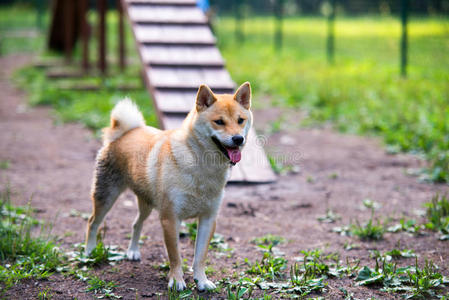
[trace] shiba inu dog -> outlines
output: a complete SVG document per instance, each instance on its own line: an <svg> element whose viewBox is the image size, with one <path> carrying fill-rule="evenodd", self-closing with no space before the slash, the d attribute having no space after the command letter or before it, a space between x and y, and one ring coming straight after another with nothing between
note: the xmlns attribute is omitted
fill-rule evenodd
<svg viewBox="0 0 449 300"><path fill-rule="evenodd" d="M176 281L176 289L181 290L187 287L183 278L182 261L179 249L179 228L182 220L190 218L198 218L198 225L193 266L195 281L199 290L214 289L215 285L205 275L205 262L210 240L215 230L217 213L222 199L230 167L240 161L242 149L246 142L247 136L252 123L250 83L246 82L239 87L235 94L215 94L205 85L201 85L198 90L195 105L184 121L180 129L163 131L145 125L142 115L134 103L126 99L118 103L112 111L110 127L104 129L103 146L98 152L92 188L93 212L88 221L86 237L86 254L90 254L96 245L97 231L105 216L121 193L128 187L136 194L139 212L133 224L132 238L127 251L127 257L132 260L140 260L138 244L143 222L149 215L153 208L158 210L170 264L168 279L170 288Z"/></svg>

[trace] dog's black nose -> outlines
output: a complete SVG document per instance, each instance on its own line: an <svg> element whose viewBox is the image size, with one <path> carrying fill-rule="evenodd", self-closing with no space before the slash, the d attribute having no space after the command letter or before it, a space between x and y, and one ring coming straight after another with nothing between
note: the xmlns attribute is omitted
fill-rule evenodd
<svg viewBox="0 0 449 300"><path fill-rule="evenodd" d="M233 141L235 145L239 146L242 145L243 141L244 141L244 137L240 135L236 135L232 137L232 141Z"/></svg>

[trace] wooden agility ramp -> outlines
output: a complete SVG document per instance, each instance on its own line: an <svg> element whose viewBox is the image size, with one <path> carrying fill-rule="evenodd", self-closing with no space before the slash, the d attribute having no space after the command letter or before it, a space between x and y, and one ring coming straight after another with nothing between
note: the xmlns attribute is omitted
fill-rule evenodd
<svg viewBox="0 0 449 300"><path fill-rule="evenodd" d="M144 74L147 87L152 96L159 119L161 127L165 129L179 128L183 120L194 104L198 87L202 84L206 84L216 93L234 93L236 86L225 67L223 58L216 46L216 40L208 25L207 18L201 10L197 8L195 0L122 0L122 6L130 21L140 57L145 67ZM233 169L230 181L235 182L262 183L275 181L275 177L259 140L257 138L253 128L249 135L246 147L242 152L242 159Z"/></svg>

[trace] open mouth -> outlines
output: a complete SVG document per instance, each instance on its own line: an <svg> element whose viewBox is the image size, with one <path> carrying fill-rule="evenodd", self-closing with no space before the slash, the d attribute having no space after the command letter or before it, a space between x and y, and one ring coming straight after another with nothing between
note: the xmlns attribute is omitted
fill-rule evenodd
<svg viewBox="0 0 449 300"><path fill-rule="evenodd" d="M218 149L230 160L231 164L235 165L237 163L241 160L241 152L239 148L240 147L226 147L214 136L212 136L212 138L213 142L217 145Z"/></svg>

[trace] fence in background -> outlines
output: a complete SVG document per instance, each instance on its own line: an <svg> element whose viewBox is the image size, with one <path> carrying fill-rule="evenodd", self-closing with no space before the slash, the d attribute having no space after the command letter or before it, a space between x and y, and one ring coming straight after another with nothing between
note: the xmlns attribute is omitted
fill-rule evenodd
<svg viewBox="0 0 449 300"><path fill-rule="evenodd" d="M327 20L327 27L325 53L329 64L333 64L335 60L335 45L339 38L335 34L335 24L341 16L345 15L380 14L384 15L389 14L397 17L401 25L401 33L399 42L399 69L402 76L407 76L408 54L408 27L409 14L423 16L436 15L449 16L449 0L210 0L212 9L217 15L233 15L235 19L235 38L241 43L245 43L245 19L250 16L274 16L273 48L281 52L284 42L283 25L285 17L298 17L310 15L321 16ZM20 3L33 6L36 11L36 23L38 28L43 28L43 15L45 10L49 8L51 0L0 0L0 5ZM100 0L109 8L116 8L118 0ZM86 5L93 9L97 8L98 0L86 0ZM100 69L104 71L106 67L105 62L102 63L100 58ZM120 55L120 66L124 66L124 55ZM87 57L83 61L84 69L88 68ZM104 53L105 49L100 49L100 54ZM120 52L124 52L124 47Z"/></svg>
<svg viewBox="0 0 449 300"><path fill-rule="evenodd" d="M405 77L407 75L408 53L408 24L409 14L411 13L423 16L430 15L449 15L449 0L364 0L329 0L325 1L307 0L211 0L212 7L218 15L229 15L233 14L235 19L235 38L242 44L245 40L245 17L259 15L274 16L275 28L273 42L275 51L281 51L283 44L283 20L285 16L321 15L327 19L326 56L329 64L333 64L335 60L335 22L338 22L338 16L343 15L378 14L389 14L396 15L401 24L401 34L399 42L400 46L399 56L400 74Z"/></svg>

